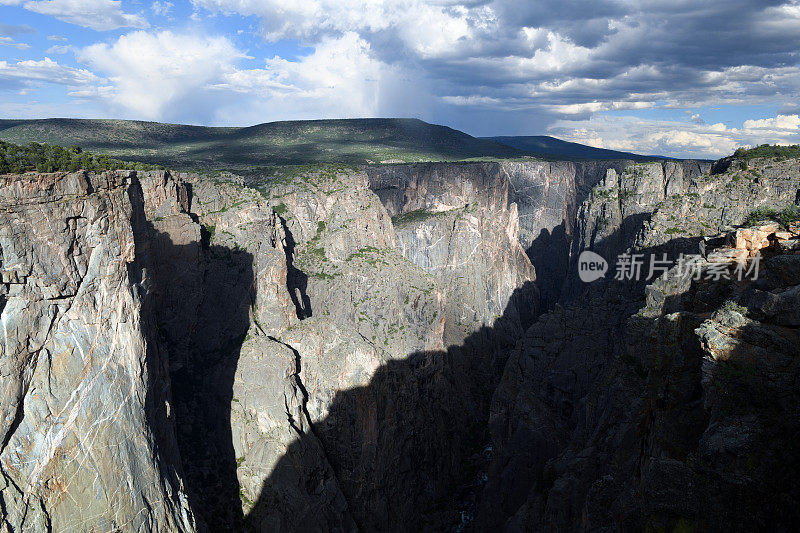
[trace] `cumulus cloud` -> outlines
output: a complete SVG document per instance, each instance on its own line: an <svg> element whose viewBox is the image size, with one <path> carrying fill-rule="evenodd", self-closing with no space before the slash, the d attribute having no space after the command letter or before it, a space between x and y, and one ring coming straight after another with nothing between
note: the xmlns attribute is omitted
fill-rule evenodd
<svg viewBox="0 0 800 533"><path fill-rule="evenodd" d="M304 3L287 0L191 0L196 9L218 14L234 13L260 17L263 35L268 40L295 38L312 47L352 31L368 45L373 58L395 69L411 71L436 87L431 99L464 109L472 105L566 118L586 118L611 110L657 107L691 108L706 105L735 105L771 102L797 104L800 92L800 74L797 68L800 46L800 6L796 0L713 0L701 3L684 0L667 3L656 0L579 0L568 4L555 0L522 3L514 0L467 1L463 0L310 0Z"/></svg>
<svg viewBox="0 0 800 533"><path fill-rule="evenodd" d="M107 83L76 91L73 95L97 100L126 115L155 120L176 120L233 124L247 124L270 120L306 118L374 116L387 109L399 114L412 105L412 100L420 96L418 89L408 86L403 71L379 61L373 56L368 43L353 32L323 39L311 53L291 62L278 56L265 60L262 68L242 68L240 64L249 57L225 37L164 31L156 33L137 31L122 36L112 44L95 44L80 50L77 55L79 60L107 78Z"/></svg>
<svg viewBox="0 0 800 533"><path fill-rule="evenodd" d="M745 120L742 128L747 131L766 131L774 133L779 133L779 132L792 134L796 132L800 129L800 117L797 115L778 115L777 117L754 120Z"/></svg>
<svg viewBox="0 0 800 533"><path fill-rule="evenodd" d="M800 113L800 0L677 0L666 3L660 0L543 0L532 2L510 0L191 0L194 19L235 15L258 18L260 37L269 42L293 40L305 51L298 56L245 58L244 36L218 37L198 33L133 31L116 39L84 48L76 58L108 81L72 90L73 95L109 104L111 110L128 116L162 120L243 123L281 119L345 116L414 116L459 127L475 134L535 134L550 129L570 139L615 148L673 155L726 153L737 145L794 139L798 131L791 119ZM147 28L147 20L115 0L0 0L96 29ZM757 104L778 110L777 116L755 116L738 128L705 122L696 109ZM659 108L688 111L680 121L656 121L634 118L641 110ZM167 16L173 8L169 0L150 0L142 4L155 16ZM64 53L68 48L52 47L47 54Z"/></svg>
<svg viewBox="0 0 800 533"><path fill-rule="evenodd" d="M78 54L78 59L93 69L106 75L110 81L109 85L97 94L112 104L116 109L132 112L146 119L166 119L180 116L195 107L197 100L208 96L206 86L219 80L233 70L234 62L244 56L226 37L208 37L192 34L181 34L165 31L152 34L144 31L137 31L122 36L112 44L98 43L82 49ZM206 108L213 108L213 100L209 99L203 102Z"/></svg>
<svg viewBox="0 0 800 533"><path fill-rule="evenodd" d="M123 12L120 0L0 0L0 4L11 5L20 5L27 10L37 13L51 16L66 22L100 31L110 30L125 27L146 28L150 25L142 15Z"/></svg>
<svg viewBox="0 0 800 533"><path fill-rule="evenodd" d="M278 57L267 60L263 69L238 70L228 74L220 87L262 96L263 100L255 107L264 110L264 116L275 115L280 119L301 118L325 118L377 116L384 112L390 115L401 114L403 109L409 109L415 101L423 100L424 80L417 77L414 85L410 84L406 73L375 58L368 43L353 32L347 32L340 37L323 39L313 52L292 62Z"/></svg>

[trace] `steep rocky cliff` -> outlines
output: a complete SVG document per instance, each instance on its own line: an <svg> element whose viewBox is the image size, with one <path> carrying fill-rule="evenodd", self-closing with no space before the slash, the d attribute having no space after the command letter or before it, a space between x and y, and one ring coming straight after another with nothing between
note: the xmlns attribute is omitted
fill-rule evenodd
<svg viewBox="0 0 800 533"><path fill-rule="evenodd" d="M496 176L465 191L451 213L394 223L362 171L325 169L292 179L271 181L260 192L232 179L216 181L162 172L9 176L5 179L3 241L3 323L7 330L4 358L10 401L4 402L7 423L3 459L6 485L2 492L6 525L15 530L30 524L46 524L54 529L131 527L159 530L206 528L353 529L357 526L385 528L423 521L422 509L454 499L451 489L465 478L460 466L481 444L474 437L486 416L492 387L504 363L505 349L519 336L535 302L512 294L536 275L517 238L518 222L506 181ZM453 521L454 500L434 522ZM474 333L504 315L502 328ZM461 449L440 446L455 437L465 440ZM393 360L401 362L389 377L381 374ZM342 398L339 392L362 388L362 393ZM431 240L449 243L444 248L429 248ZM73 519L94 516L98 525ZM438 471L435 487L429 484L432 470Z"/></svg>
<svg viewBox="0 0 800 533"><path fill-rule="evenodd" d="M723 169L696 162L635 163L622 161L387 165L373 168L318 167L267 179L147 172L4 175L0 190L3 347L0 378L4 392L0 495L5 530L256 530L263 531L632 529L692 526L714 530L738 523L764 528L771 513L784 512L783 526L794 524L796 448L789 437L797 432L794 294L798 280L792 250L785 244L765 264L765 282L689 282L672 270L659 280L612 281L615 255L626 251L703 254L742 259L717 238L759 205L782 207L795 201L800 185L797 161L758 161ZM578 280L578 255L589 248L611 261L611 275L590 285ZM766 230L741 241L771 243L772 233Z"/></svg>
<svg viewBox="0 0 800 533"><path fill-rule="evenodd" d="M707 273L721 262L730 276L748 251L724 246L723 234L759 205L780 209L794 203L800 190L798 161L756 161L717 173L695 173L675 183L657 165L634 165L621 174L609 172L578 209L570 266L561 305L540 318L513 350L493 399L491 419L493 456L476 523L482 528L517 530L794 530L799 522L797 485L793 481L800 459L794 438L800 426L796 381L798 377L797 331L788 311L799 280L794 245L765 248L760 279L729 280ZM692 274L682 273L677 265L647 281L649 261L644 263L641 281L609 279L585 285L577 278L579 252L593 249L612 263L623 251L668 259L673 266L680 253L694 254ZM765 247L778 231L775 225L763 232ZM789 244L798 236L784 231ZM733 238L738 247L749 241Z"/></svg>
<svg viewBox="0 0 800 533"><path fill-rule="evenodd" d="M0 186L0 246L2 250L2 283L0 287L3 332L0 358L2 397L2 451L0 455L0 505L4 529L13 531L74 530L193 530L195 525L181 483L167 370L168 358L155 337L155 325L145 287L154 281L150 274L152 238L144 216L145 196L133 173L53 174L3 177ZM174 203L170 208L178 216L179 207Z"/></svg>

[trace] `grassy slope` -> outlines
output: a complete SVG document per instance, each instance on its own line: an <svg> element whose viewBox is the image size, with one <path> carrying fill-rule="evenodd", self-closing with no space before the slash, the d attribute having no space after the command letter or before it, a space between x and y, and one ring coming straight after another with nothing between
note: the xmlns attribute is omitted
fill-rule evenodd
<svg viewBox="0 0 800 533"><path fill-rule="evenodd" d="M571 159L627 159L639 161L651 161L665 158L657 156L647 156L624 152L593 147L576 143L570 142L547 136L499 136L497 137L488 137L483 139L496 141L512 147L546 157L561 157Z"/></svg>
<svg viewBox="0 0 800 533"><path fill-rule="evenodd" d="M276 122L243 128L215 128L132 121L68 119L45 119L41 120L0 120L0 140L17 143L44 142L65 146L74 144L86 149L124 159L161 164L180 169L242 169L262 166L319 163L360 163L392 160L415 161L440 161L515 158L526 156L524 152L497 142L476 138L448 127L433 125L414 119L365 119Z"/></svg>

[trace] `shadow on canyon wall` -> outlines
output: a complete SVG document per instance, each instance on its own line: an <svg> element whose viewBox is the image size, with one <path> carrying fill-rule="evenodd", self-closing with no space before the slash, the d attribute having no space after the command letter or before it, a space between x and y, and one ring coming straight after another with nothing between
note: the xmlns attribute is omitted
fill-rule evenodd
<svg viewBox="0 0 800 533"><path fill-rule="evenodd" d="M210 531L343 530L353 524L365 531L456 530L469 525L485 483L491 452L489 430L491 401L509 355L536 314L529 311L537 305L536 289L530 283L516 291L502 317L469 336L463 344L444 351L414 353L380 367L367 386L337 392L326 417L292 444L263 485L261 494L248 515L243 516L230 420L233 381L254 298L253 256L245 251L210 245L205 239L198 273L170 272L152 303L161 309L158 334L172 354L186 353L186 360L172 368L172 395L184 483L192 508L202 525ZM749 523L757 524L769 513L787 510L780 502L757 509L773 491L796 492L772 461L766 474L779 476L778 486L756 480L742 486L722 488L740 508L699 505L697 512L726 513L740 517L751 511L757 513ZM538 485L545 495L553 483L545 483L547 462L565 450L555 447L543 454L534 451L502 491L515 496L516 505L492 510L498 515L491 522L501 524L523 504L529 491ZM301 516L283 517L280 500L281 484L300 483L308 494L322 496L337 484L346 498L349 516L333 517L324 509L307 507ZM172 324L165 318L184 304L192 283L199 279L202 287L197 318L192 324ZM680 460L697 448L698 416L680 418L669 413L671 433L688 436ZM335 476L334 481L318 470L308 469L302 457L321 444ZM186 259L187 264L198 251L190 245L176 246L161 236L159 257ZM644 283L627 287L621 296L630 303L625 309L634 309L643 303ZM695 251L700 239L676 239L654 251ZM599 346L597 354L585 353L601 370L612 362ZM298 315L310 316L311 302L304 293L296 303ZM582 404L578 397L565 423L575 428ZM586 287L576 302L590 306L589 293L600 292L599 285ZM630 510L630 528L642 526L643 509ZM551 270L567 277L562 268L574 268L574 262L564 262L561 249L558 267ZM642 451L652 444L652 429L640 435ZM689 366L699 388L700 363L692 360ZM665 300L665 308L682 308L680 296ZM625 239L618 235L611 236L609 250ZM669 525L679 518L660 511ZM700 409L694 388L691 409ZM787 439L786 422L776 438ZM791 472L797 473L796 453L792 455ZM183 339L179 327L189 327L190 335ZM302 288L287 280L290 293ZM537 253L547 253L546 236Z"/></svg>
<svg viewBox="0 0 800 533"><path fill-rule="evenodd" d="M571 243L571 236L567 234L565 221L551 230L543 228L540 233L532 242L526 252L535 269L537 278L536 282L540 292L540 304L542 309L549 309L559 301L561 294L561 289L565 282L569 271L569 255Z"/></svg>
<svg viewBox="0 0 800 533"><path fill-rule="evenodd" d="M348 511L357 527L364 531L451 530L467 525L476 511L491 453L491 440L488 432L492 397L503 373L509 354L530 324L538 317L539 296L534 283L527 283L515 291L504 312L492 325L475 331L460 346L451 346L445 351L415 352L400 360L390 361L377 370L368 385L338 392L331 404L327 415L290 447L263 485L260 497L244 520L245 530L344 530L349 522L343 517L338 521L323 509L307 507L304 516L282 517L279 505L282 484L293 475L313 494L328 490L325 479L304 467L303 457L320 442L349 507ZM555 237L561 243L557 255L544 276L559 275L553 280L548 280L554 288L568 278L568 243L563 232ZM547 256L547 245L541 244L540 256ZM631 233L633 221L624 225L626 233ZM682 246L696 246L696 242L681 242ZM524 499L524 486L517 486L518 491ZM553 449L544 460L561 451ZM643 217L636 217L635 223L644 223ZM622 238L614 234L611 239L616 242ZM643 287L633 291L643 296Z"/></svg>
<svg viewBox="0 0 800 533"><path fill-rule="evenodd" d="M163 385L151 376L148 398L148 416L155 431L160 456L181 463L170 465L164 470L179 473L191 507L201 530L218 531L240 529L243 522L230 420L234 377L242 345L250 326L250 311L255 298L253 255L242 249L211 245L208 230L203 226L200 243L174 244L168 233L157 231L149 221L143 234L150 236L137 243L137 261L148 270L149 285L143 304L149 350L166 350L169 355L150 359L168 362L162 373L171 381L171 398ZM169 417L174 421L175 436L163 435ZM165 399L171 406L165 417L160 411Z"/></svg>
<svg viewBox="0 0 800 533"><path fill-rule="evenodd" d="M205 521L210 531L222 531L242 521L236 459L233 446L230 420L234 378L242 345L250 326L250 311L255 298L253 256L244 250L208 245L204 250L203 295L186 365L171 374L175 405L178 442L190 505Z"/></svg>
<svg viewBox="0 0 800 533"><path fill-rule="evenodd" d="M245 529L253 531L286 530L344 530L350 522L346 516L331 516L328 510L307 507L301 516L284 517L279 506L280 484L294 476L312 496L329 489L319 472L305 466L304 455L321 443L338 485L347 500L349 514L358 529L366 531L441 530L457 525L461 519L460 513L474 507L489 438L487 424L492 393L501 376L507 355L523 331L517 306L524 302L515 297L503 316L490 327L484 327L472 334L463 344L444 351L414 352L401 360L388 362L376 371L368 385L338 392L330 405L327 416L290 446L262 487L261 495L245 521ZM517 294L525 293L531 287L522 287Z"/></svg>
<svg viewBox="0 0 800 533"><path fill-rule="evenodd" d="M503 316L470 336L463 344L445 351L412 353L379 369L368 386L337 393L327 417L294 444L266 482L263 494L247 517L242 515L236 458L232 442L231 411L234 378L242 345L250 326L250 313L254 300L253 255L241 249L210 245L204 229L202 244L174 244L167 233L160 233L149 225L151 247L144 262L155 270L155 281L145 303L155 317L151 335L169 352L172 404L184 487L201 528L213 531L256 529L270 530L280 512L273 485L302 481L311 495L325 488L319 472L305 472L298 456L321 444L347 500L362 504L349 510L356 523L363 529L434 528L460 521L457 510L471 505L477 490L479 463L485 462L483 451L489 441L486 423L492 392L501 375L507 353L533 318L528 306L535 306L532 283L515 291ZM301 280L306 279L289 258L287 286L300 318L310 317L312 304ZM324 510L308 508L308 519L293 517L294 524L317 524ZM163 453L169 445L170 437L158 438ZM286 469L295 473L287 482ZM309 447L303 440L319 441Z"/></svg>
<svg viewBox="0 0 800 533"><path fill-rule="evenodd" d="M264 485L262 494L249 514L243 517L230 420L233 383L241 348L250 325L249 317L254 298L253 256L244 250L211 245L205 232L200 251L195 244L178 245L152 228L158 287L151 296L158 322L158 337L170 353L173 409L185 488L190 504L201 524L212 531L269 529L280 523L280 485L293 477L307 484L309 493L327 490L319 472L303 472L302 455L322 444L357 527L368 530L440 530L456 526L475 511L490 448L488 427L490 403L511 349L538 315L539 297L533 282L517 289L504 312L491 326L478 329L461 344L444 351L411 353L405 359L389 362L376 372L368 386L337 392L326 418L292 445ZM292 246L287 246L288 279L287 286L300 318L309 317L312 303L305 292L304 275L292 264ZM324 530L335 525L321 521L325 511L308 507L306 517L293 517L292 523ZM559 248L559 265L545 272L566 276L565 252ZM199 308L195 320L187 319L193 303ZM310 445L302 440L319 441Z"/></svg>

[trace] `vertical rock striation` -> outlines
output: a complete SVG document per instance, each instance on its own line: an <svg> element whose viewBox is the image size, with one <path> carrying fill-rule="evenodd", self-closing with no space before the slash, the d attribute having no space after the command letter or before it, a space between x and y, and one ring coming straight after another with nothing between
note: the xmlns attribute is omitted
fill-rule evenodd
<svg viewBox="0 0 800 533"><path fill-rule="evenodd" d="M144 200L133 173L109 172L101 174L33 174L3 177L0 186L0 246L2 250L2 342L0 356L0 387L2 391L2 439L0 493L4 526L11 530L50 530L57 531L129 529L141 531L192 530L195 526L180 482L166 367L167 361L148 331L152 319L144 313L146 286L152 281L146 271Z"/></svg>

